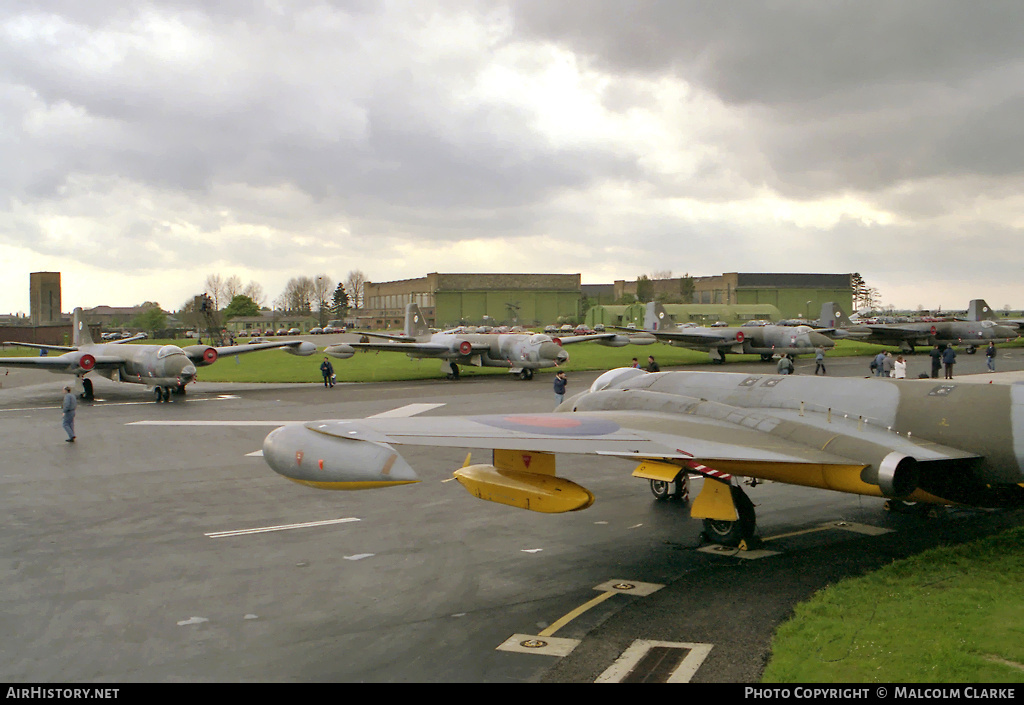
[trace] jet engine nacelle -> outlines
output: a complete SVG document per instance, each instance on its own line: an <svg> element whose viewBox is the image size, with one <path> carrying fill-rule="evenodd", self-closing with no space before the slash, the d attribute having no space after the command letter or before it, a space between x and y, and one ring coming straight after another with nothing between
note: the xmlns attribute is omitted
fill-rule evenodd
<svg viewBox="0 0 1024 705"><path fill-rule="evenodd" d="M347 344L335 344L327 347L324 352L330 356L341 359L350 359L354 354L354 348Z"/></svg>
<svg viewBox="0 0 1024 705"><path fill-rule="evenodd" d="M630 344L630 339L625 336L617 335L613 338L601 339L596 342L604 346L617 348L626 346L626 345Z"/></svg>
<svg viewBox="0 0 1024 705"><path fill-rule="evenodd" d="M312 354L316 351L316 345L307 341L302 341L296 345L287 346L282 349L289 354L300 356L308 356Z"/></svg>
<svg viewBox="0 0 1024 705"><path fill-rule="evenodd" d="M594 495L583 487L566 479L552 475L540 474L498 468L492 465L471 465L455 471L454 475L458 482L476 497L484 500L544 513L560 513L585 509L594 503Z"/></svg>
<svg viewBox="0 0 1024 705"><path fill-rule="evenodd" d="M215 347L200 345L192 345L184 348L184 351L189 358L194 361L194 364L199 367L211 365L218 359L218 353Z"/></svg>
<svg viewBox="0 0 1024 705"><path fill-rule="evenodd" d="M451 345L450 349L452 353L457 353L464 356L467 356L471 354L473 350L473 346L470 341L462 340L454 340Z"/></svg>
<svg viewBox="0 0 1024 705"><path fill-rule="evenodd" d="M80 353L72 353L68 355L70 363L74 366L72 370L79 370L85 372L89 372L95 367L96 361L95 357L88 353L82 352Z"/></svg>

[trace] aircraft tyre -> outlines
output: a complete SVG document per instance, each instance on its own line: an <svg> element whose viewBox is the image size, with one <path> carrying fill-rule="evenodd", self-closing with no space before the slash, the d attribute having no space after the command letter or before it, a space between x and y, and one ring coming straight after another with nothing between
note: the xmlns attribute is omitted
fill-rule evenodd
<svg viewBox="0 0 1024 705"><path fill-rule="evenodd" d="M668 499L680 499L687 502L689 498L689 479L687 473L681 473L673 481L649 480L651 490L657 501L664 501Z"/></svg>
<svg viewBox="0 0 1024 705"><path fill-rule="evenodd" d="M83 390L82 399L89 401L94 400L94 394L93 385L90 379L82 378Z"/></svg>
<svg viewBox="0 0 1024 705"><path fill-rule="evenodd" d="M527 369L522 369L518 375L519 379L526 381L533 379L533 370Z"/></svg>
<svg viewBox="0 0 1024 705"><path fill-rule="evenodd" d="M710 542L726 546L736 547L745 541L749 543L753 538L756 530L756 516L753 504L740 487L731 486L733 500L739 517L737 521L727 521L708 519L703 520L705 538Z"/></svg>
<svg viewBox="0 0 1024 705"><path fill-rule="evenodd" d="M163 400L163 396L162 391L160 387L154 387L155 400L158 404Z"/></svg>
<svg viewBox="0 0 1024 705"><path fill-rule="evenodd" d="M977 349L976 347L972 345L968 345L965 349L965 353L972 355L976 353Z"/></svg>
<svg viewBox="0 0 1024 705"><path fill-rule="evenodd" d="M186 395L186 389L185 385L179 385L173 389L173 393L182 396Z"/></svg>
<svg viewBox="0 0 1024 705"><path fill-rule="evenodd" d="M450 363L450 367L451 371L447 376L447 380L459 380L459 370L457 364L453 363Z"/></svg>
<svg viewBox="0 0 1024 705"><path fill-rule="evenodd" d="M773 357L771 353L763 353L759 355L762 362L769 362L771 361Z"/></svg>

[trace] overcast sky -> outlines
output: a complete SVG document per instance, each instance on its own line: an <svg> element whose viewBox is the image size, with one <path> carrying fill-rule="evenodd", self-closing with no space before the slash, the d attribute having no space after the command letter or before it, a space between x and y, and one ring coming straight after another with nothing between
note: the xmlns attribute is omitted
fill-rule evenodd
<svg viewBox="0 0 1024 705"><path fill-rule="evenodd" d="M29 272L62 271L64 309L157 301L172 311L202 289L207 273L259 281L271 303L292 276L325 274L337 280L359 268L373 281L413 278L432 272L580 272L584 283L605 283L660 271L699 276L732 272L858 272L895 307L961 309L978 296L994 307L1023 307L1024 139L1024 2L898 1L729 2L557 0L374 2L230 1L5 1L0 15L0 312L29 311Z"/></svg>

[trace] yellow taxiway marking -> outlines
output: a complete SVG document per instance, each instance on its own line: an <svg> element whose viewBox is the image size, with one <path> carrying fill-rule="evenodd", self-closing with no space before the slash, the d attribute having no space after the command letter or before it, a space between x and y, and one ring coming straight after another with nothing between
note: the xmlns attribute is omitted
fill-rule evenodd
<svg viewBox="0 0 1024 705"><path fill-rule="evenodd" d="M763 538L761 543L831 530L841 530L865 535L874 536L892 532L892 530L879 527L840 520L827 523L805 529ZM703 546L697 550L701 552L723 555L749 560L760 559L780 554L779 552L765 549L743 550L736 548L718 545Z"/></svg>
<svg viewBox="0 0 1024 705"><path fill-rule="evenodd" d="M538 636L550 636L574 619L587 611L593 607L603 602L616 594L616 592L610 591L601 594L584 604L571 611L555 622L547 628L541 631Z"/></svg>
<svg viewBox="0 0 1024 705"><path fill-rule="evenodd" d="M601 594L573 610L536 635L515 634L498 646L497 650L563 657L569 654L580 642L579 640L552 636L560 629L585 612L607 600L616 594L631 594L639 596L647 596L662 588L662 585L635 581L612 579L593 588L602 591Z"/></svg>
<svg viewBox="0 0 1024 705"><path fill-rule="evenodd" d="M306 528L361 521L357 518L341 518L339 519L284 525L214 532L205 533L204 535L210 538L218 538L248 535L288 530L300 528Z"/></svg>

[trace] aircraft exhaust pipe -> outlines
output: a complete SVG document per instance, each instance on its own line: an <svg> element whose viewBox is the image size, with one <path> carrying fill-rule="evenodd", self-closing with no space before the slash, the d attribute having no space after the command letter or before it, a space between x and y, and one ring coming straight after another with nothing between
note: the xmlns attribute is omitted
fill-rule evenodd
<svg viewBox="0 0 1024 705"><path fill-rule="evenodd" d="M894 498L902 498L908 496L918 488L919 482L919 470L917 461L912 457L896 452L891 452L883 458L878 467L877 483L884 496Z"/></svg>

